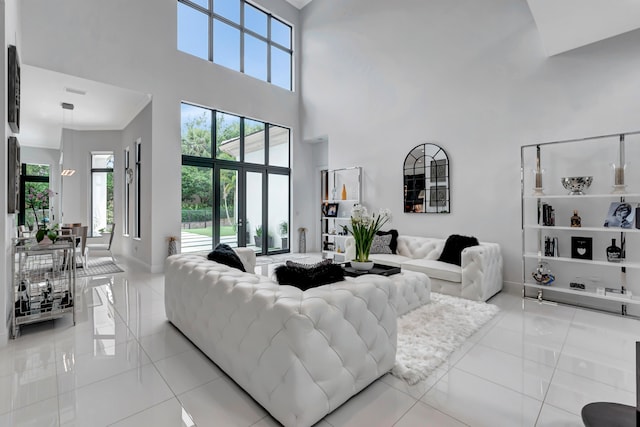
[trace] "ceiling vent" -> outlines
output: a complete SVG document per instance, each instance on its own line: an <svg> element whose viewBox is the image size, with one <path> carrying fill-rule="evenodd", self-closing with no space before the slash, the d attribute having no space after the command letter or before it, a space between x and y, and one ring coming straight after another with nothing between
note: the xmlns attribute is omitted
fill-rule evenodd
<svg viewBox="0 0 640 427"><path fill-rule="evenodd" d="M63 102L62 104L62 108L68 110L72 110L74 109L74 105L70 103L67 103Z"/></svg>

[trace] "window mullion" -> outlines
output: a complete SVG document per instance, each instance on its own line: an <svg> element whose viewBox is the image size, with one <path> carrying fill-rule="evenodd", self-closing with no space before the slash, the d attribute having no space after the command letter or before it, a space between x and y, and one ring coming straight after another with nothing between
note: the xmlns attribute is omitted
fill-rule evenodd
<svg viewBox="0 0 640 427"><path fill-rule="evenodd" d="M240 64L240 72L244 73L244 49L245 34L244 11L244 6L245 2L242 0L240 7Z"/></svg>

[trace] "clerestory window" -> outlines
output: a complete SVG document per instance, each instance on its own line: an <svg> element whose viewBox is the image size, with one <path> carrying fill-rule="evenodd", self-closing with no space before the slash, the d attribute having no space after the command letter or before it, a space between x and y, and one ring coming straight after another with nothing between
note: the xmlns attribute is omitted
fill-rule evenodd
<svg viewBox="0 0 640 427"><path fill-rule="evenodd" d="M293 52L292 47L292 27L269 13L243 0L178 0L177 5L177 44L179 50L273 84L292 91Z"/></svg>

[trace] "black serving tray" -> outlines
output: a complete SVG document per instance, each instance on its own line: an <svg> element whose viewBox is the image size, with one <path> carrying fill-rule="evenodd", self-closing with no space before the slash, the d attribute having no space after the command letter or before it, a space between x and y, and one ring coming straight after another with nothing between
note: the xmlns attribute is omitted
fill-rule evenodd
<svg viewBox="0 0 640 427"><path fill-rule="evenodd" d="M388 276L401 273L401 267L396 267L379 264L374 264L373 268L367 271L357 270L351 267L350 263L345 263L343 266L345 276L350 276L355 277L360 276L366 274L375 274L384 276Z"/></svg>

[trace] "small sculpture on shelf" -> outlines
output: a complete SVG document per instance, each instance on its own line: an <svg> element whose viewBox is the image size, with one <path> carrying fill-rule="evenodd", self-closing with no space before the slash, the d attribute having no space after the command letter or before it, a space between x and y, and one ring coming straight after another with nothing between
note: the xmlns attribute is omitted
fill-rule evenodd
<svg viewBox="0 0 640 427"><path fill-rule="evenodd" d="M581 227L581 218L578 214L578 211L576 210L573 211L573 216L571 217L570 222L571 227Z"/></svg>
<svg viewBox="0 0 640 427"><path fill-rule="evenodd" d="M535 281L539 284L544 285L550 285L554 282L555 278L550 269L548 263L544 262L538 262L536 269L532 272L532 276Z"/></svg>

